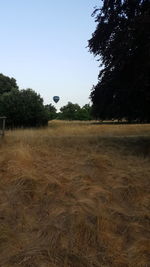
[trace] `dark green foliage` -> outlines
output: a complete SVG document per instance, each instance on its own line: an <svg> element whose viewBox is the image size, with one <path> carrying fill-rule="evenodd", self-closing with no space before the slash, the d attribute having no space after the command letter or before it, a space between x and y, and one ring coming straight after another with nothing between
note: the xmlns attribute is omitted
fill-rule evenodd
<svg viewBox="0 0 150 267"><path fill-rule="evenodd" d="M82 108L81 107L78 113L78 119L81 120L92 120L91 107L89 104L84 105Z"/></svg>
<svg viewBox="0 0 150 267"><path fill-rule="evenodd" d="M2 74L0 74L0 95L6 92L6 93L11 91L11 90L15 88L16 89L18 89L18 87L15 79L14 78L10 78Z"/></svg>
<svg viewBox="0 0 150 267"><path fill-rule="evenodd" d="M89 50L102 61L103 68L100 72L99 76L98 85L94 86L91 94L91 98L93 103L93 110L95 115L102 119L118 118L117 119L125 118L130 121L135 120L143 122L146 121L150 121L150 30L150 0L122 0L104 0L102 8L95 10L97 26L95 31L89 41Z"/></svg>
<svg viewBox="0 0 150 267"><path fill-rule="evenodd" d="M46 109L48 115L48 119L51 120L58 118L57 117L57 111L55 107L51 104L47 104L49 105L45 105L45 109Z"/></svg>
<svg viewBox="0 0 150 267"><path fill-rule="evenodd" d="M60 113L58 114L58 118L64 120L90 120L92 119L91 114L91 108L89 104L87 104L81 108L78 104L74 104L70 102L67 102L69 103L65 106L64 106L60 109Z"/></svg>
<svg viewBox="0 0 150 267"><path fill-rule="evenodd" d="M31 89L22 90L18 90L18 89L17 85L15 89L15 87L13 87L9 90L5 90L5 92L1 93L0 96L0 116L6 116L7 118L7 127L12 127L10 128L19 127L33 127L46 125L48 122L48 115L46 110L43 104L43 99L36 92ZM2 76L2 81L4 80ZM12 79L10 79L14 81L16 80ZM16 81L14 84L15 85Z"/></svg>
<svg viewBox="0 0 150 267"><path fill-rule="evenodd" d="M77 115L80 109L80 106L78 104L74 104L70 102L69 101L67 105L62 107L60 110L62 115L62 119L73 120L77 120L77 118L78 120Z"/></svg>

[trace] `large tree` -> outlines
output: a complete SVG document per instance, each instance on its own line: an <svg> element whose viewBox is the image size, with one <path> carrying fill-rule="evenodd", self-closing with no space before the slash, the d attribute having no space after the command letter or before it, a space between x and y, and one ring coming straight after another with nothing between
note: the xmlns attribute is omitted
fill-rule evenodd
<svg viewBox="0 0 150 267"><path fill-rule="evenodd" d="M2 116L6 116L7 118L7 126L10 127L34 127L39 126L46 125L48 121L48 115L46 110L43 104L43 100L40 95L31 89L21 90L12 89L11 92L5 93L0 96L0 115Z"/></svg>
<svg viewBox="0 0 150 267"><path fill-rule="evenodd" d="M45 107L44 108L43 100L40 95L31 89L21 90L20 91L18 87L15 79L9 77L2 74L0 74L0 116L6 116L7 118L7 127L30 127L46 125L48 123L48 119L49 115Z"/></svg>
<svg viewBox="0 0 150 267"><path fill-rule="evenodd" d="M97 117L104 119L119 118L117 119L125 118L129 120L150 121L150 30L150 0L104 0L101 8L95 10L94 14L96 18L97 27L90 40L89 41L89 49L101 62L101 68L98 79L97 85L93 87L91 97L93 104L93 109Z"/></svg>

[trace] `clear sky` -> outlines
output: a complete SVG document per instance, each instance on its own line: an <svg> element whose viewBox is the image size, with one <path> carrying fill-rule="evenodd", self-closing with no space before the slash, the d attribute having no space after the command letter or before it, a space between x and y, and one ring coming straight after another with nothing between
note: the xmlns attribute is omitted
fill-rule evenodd
<svg viewBox="0 0 150 267"><path fill-rule="evenodd" d="M52 103L52 98L55 94L60 96L60 100L58 107L65 105L69 101L83 105L89 102L89 96L92 85L97 83L97 78L99 70L98 66L99 64L93 56L88 51L87 44L87 40L91 38L91 35L95 29L96 24L91 16L95 6L100 6L100 0L57 0L53 1L49 0L5 0L1 1L0 30L1 34L0 49L1 53L0 66L0 73L15 78L20 88L32 88L42 96L45 104Z"/></svg>

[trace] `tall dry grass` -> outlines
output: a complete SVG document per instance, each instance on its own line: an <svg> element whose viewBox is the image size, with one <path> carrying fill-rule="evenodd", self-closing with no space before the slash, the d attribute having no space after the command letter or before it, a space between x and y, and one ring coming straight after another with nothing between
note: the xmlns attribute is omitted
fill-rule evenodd
<svg viewBox="0 0 150 267"><path fill-rule="evenodd" d="M150 143L150 125L99 125L87 123L71 122L59 122L55 121L50 123L48 128L35 130L31 129L23 130L8 131L4 139L0 139L0 267L15 267L19 266L26 267L69 267L130 266L149 266L149 224L150 220L149 213Z"/></svg>

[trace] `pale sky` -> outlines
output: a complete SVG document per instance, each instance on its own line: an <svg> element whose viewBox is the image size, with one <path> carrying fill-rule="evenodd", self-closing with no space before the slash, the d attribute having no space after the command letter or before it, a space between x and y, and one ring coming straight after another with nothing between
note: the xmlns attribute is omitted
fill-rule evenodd
<svg viewBox="0 0 150 267"><path fill-rule="evenodd" d="M54 95L60 95L60 102L57 104L58 108L68 103L68 101L82 105L90 102L89 97L92 85L97 83L97 78L99 70L99 62L97 62L93 55L89 53L86 47L90 38L96 27L96 24L91 16L95 6L100 6L101 0L57 0L53 1L49 0L5 0L1 2L0 28L1 36L0 49L1 53L0 66L0 73L16 79L20 89L25 88L31 88L40 94L43 99L45 104L53 103L52 99Z"/></svg>

